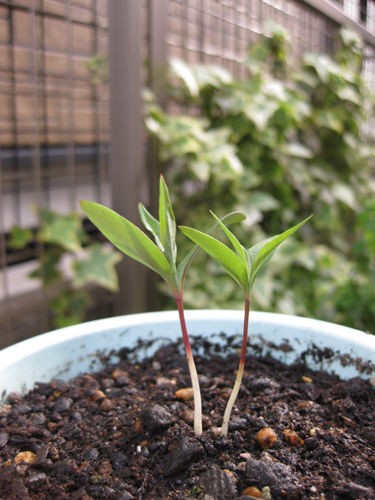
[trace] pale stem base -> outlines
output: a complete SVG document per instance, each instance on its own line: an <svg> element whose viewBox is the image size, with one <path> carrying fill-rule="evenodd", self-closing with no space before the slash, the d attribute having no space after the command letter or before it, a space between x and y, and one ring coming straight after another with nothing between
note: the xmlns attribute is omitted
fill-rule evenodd
<svg viewBox="0 0 375 500"><path fill-rule="evenodd" d="M244 365L240 365L238 369L234 385L227 404L224 414L221 428L220 433L222 436L226 436L228 432L229 423L233 407L238 395L240 388L242 380L244 369Z"/></svg>
<svg viewBox="0 0 375 500"><path fill-rule="evenodd" d="M223 418L222 425L220 432L222 436L226 436L228 432L229 423L233 407L238 395L242 381L245 366L246 356L246 352L248 337L249 311L250 313L250 296L245 299L244 309L244 313L243 334L240 359L238 370L236 376L235 382L226 407Z"/></svg>
<svg viewBox="0 0 375 500"><path fill-rule="evenodd" d="M192 351L187 330L184 311L182 296L175 295L175 298L177 305L182 333L189 370L193 390L194 404L194 432L196 436L200 436L203 432L202 425L202 406L200 388L198 376L196 369Z"/></svg>
<svg viewBox="0 0 375 500"><path fill-rule="evenodd" d="M194 360L191 355L188 359L188 364L190 376L192 384L194 400L194 432L196 436L200 436L203 430L202 427L202 408L200 388L199 381L195 365Z"/></svg>

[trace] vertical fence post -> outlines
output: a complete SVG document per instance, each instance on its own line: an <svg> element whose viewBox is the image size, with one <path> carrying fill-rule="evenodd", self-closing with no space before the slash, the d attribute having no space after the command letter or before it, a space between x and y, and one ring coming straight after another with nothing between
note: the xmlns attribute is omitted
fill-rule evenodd
<svg viewBox="0 0 375 500"><path fill-rule="evenodd" d="M141 14L142 2L130 0L110 0L109 5L109 44L110 66L110 97L111 155L110 172L112 203L113 209L137 223L138 219L137 206L147 181L143 156L143 130L141 113L142 109L141 96L142 85L141 74L142 63L141 56L142 47L141 26ZM142 266L125 257L118 267L121 292L116 297L114 306L116 314L138 312L146 309L146 278L147 274Z"/></svg>
<svg viewBox="0 0 375 500"><path fill-rule="evenodd" d="M163 107L165 105L166 95L167 43L166 45L167 27L167 0L148 0L148 30L149 34L148 39L149 46L148 47L149 60L148 71L148 85L155 95L158 103ZM159 178L161 167L158 155L158 147L156 139L149 138L147 145L147 160L149 181L148 185L149 191L149 205L152 212L157 214L158 196L158 190ZM150 285L148 298L151 309L159 309L161 305L160 298L155 292L158 278L153 274L150 278Z"/></svg>
<svg viewBox="0 0 375 500"><path fill-rule="evenodd" d="M149 85L156 97L159 105L164 106L166 99L166 82L167 60L167 47L166 43L167 29L167 0L149 0L149 21L148 25L149 35L149 74L148 72ZM160 171L160 163L158 159L156 142L151 140L149 159L149 168L151 181L150 188L150 204L154 209L156 205L155 197L157 181Z"/></svg>
<svg viewBox="0 0 375 500"><path fill-rule="evenodd" d="M165 84L167 61L167 45L166 41L167 31L167 0L149 0L149 41L150 45L149 49L150 59L150 84L160 103L164 105L166 97L165 92L166 88Z"/></svg>

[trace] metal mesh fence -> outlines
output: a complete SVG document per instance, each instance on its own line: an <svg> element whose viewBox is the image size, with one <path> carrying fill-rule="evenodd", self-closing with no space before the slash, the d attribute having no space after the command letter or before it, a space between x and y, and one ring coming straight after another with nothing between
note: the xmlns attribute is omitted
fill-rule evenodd
<svg viewBox="0 0 375 500"><path fill-rule="evenodd" d="M78 198L86 197L108 201L109 194L108 175L108 89L98 74L102 57L107 57L108 33L107 0L80 0L60 1L15 0L0 3L0 219L2 239L0 252L2 267L0 278L0 328L2 335L6 331L16 335L27 328L31 333L49 327L45 298L37 282L27 278L33 266L33 261L43 249L37 243L24 252L12 252L6 245L6 236L14 225L24 228L35 228L38 223L36 207L45 206L61 214L77 209ZM29 292L25 301L18 302L25 292Z"/></svg>
<svg viewBox="0 0 375 500"><path fill-rule="evenodd" d="M255 0L250 2L246 0L218 2L214 0L208 0L183 2L178 0L170 0L168 4L168 23L167 42L170 56L180 57L192 63L197 62L219 64L226 66L238 74L241 70L241 63L249 46L264 30L266 23L272 21L286 28L289 32L293 41L291 57L302 54L307 51L332 52L337 23L309 7L303 2L291 0Z"/></svg>

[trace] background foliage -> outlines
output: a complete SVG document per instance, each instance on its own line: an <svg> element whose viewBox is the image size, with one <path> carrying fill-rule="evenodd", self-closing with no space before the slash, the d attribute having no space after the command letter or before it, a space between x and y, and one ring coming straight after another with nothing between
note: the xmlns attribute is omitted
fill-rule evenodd
<svg viewBox="0 0 375 500"><path fill-rule="evenodd" d="M14 226L11 231L9 241L9 247L17 251L35 243L40 246L39 258L34 269L30 274L29 278L39 280L46 291L49 303L49 307L52 312L54 326L58 328L82 322L85 318L88 309L92 302L88 285L95 285L106 289L112 292L118 291L118 279L115 266L121 259L120 253L99 243L90 243L83 227L81 218L78 213L61 214L46 208L38 207L39 223L38 228L35 234L32 230Z"/></svg>
<svg viewBox="0 0 375 500"><path fill-rule="evenodd" d="M205 230L210 224L209 208L221 215L238 209L247 215L247 223L238 229L239 236L249 247L267 235L275 234L312 213L314 217L303 229L300 236L284 244L265 273L259 276L254 292L254 308L312 316L374 331L375 319L374 291L375 281L375 215L374 152L370 138L364 137L363 124L372 108L369 92L361 75L363 52L360 40L350 31L342 30L335 56L308 54L297 64L290 66L288 33L274 26L251 48L245 61L247 77L239 80L222 67L202 65L190 66L179 60L171 61L169 100L174 113L163 111L149 91L145 96L145 120L148 131L158 139L160 156L174 200L177 222ZM191 271L187 281L185 300L189 307L235 307L243 302L234 285L213 263L202 256Z"/></svg>

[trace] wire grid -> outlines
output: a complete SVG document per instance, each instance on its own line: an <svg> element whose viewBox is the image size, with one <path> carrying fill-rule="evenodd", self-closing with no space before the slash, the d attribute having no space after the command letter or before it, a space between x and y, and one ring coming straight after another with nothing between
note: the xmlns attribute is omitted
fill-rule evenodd
<svg viewBox="0 0 375 500"><path fill-rule="evenodd" d="M168 23L167 44L169 57L179 57L190 63L197 63L220 64L234 73L237 77L241 77L245 70L241 64L250 44L256 40L270 21L274 22L284 27L289 31L292 40L291 49L291 56L300 56L307 51L332 52L335 45L335 36L337 32L337 24L304 3L296 0L229 0L225 1L209 0L169 0L168 5Z"/></svg>
<svg viewBox="0 0 375 500"><path fill-rule="evenodd" d="M78 209L78 199L89 198L108 203L109 197L108 170L108 121L108 86L104 80L94 81L87 65L94 58L108 57L108 27L107 0L15 0L0 2L0 104L2 111L0 121L0 299L0 333L22 330L29 317L18 316L14 308L21 291L36 292L37 283L26 278L32 266L31 260L43 251L39 244L30 255L6 252L6 235L14 225L26 228L35 228L38 223L35 207L45 206L60 213L65 213ZM49 326L44 294L33 293L33 306L40 315L35 327L30 323L30 332ZM16 260L20 261L18 266L10 266Z"/></svg>

